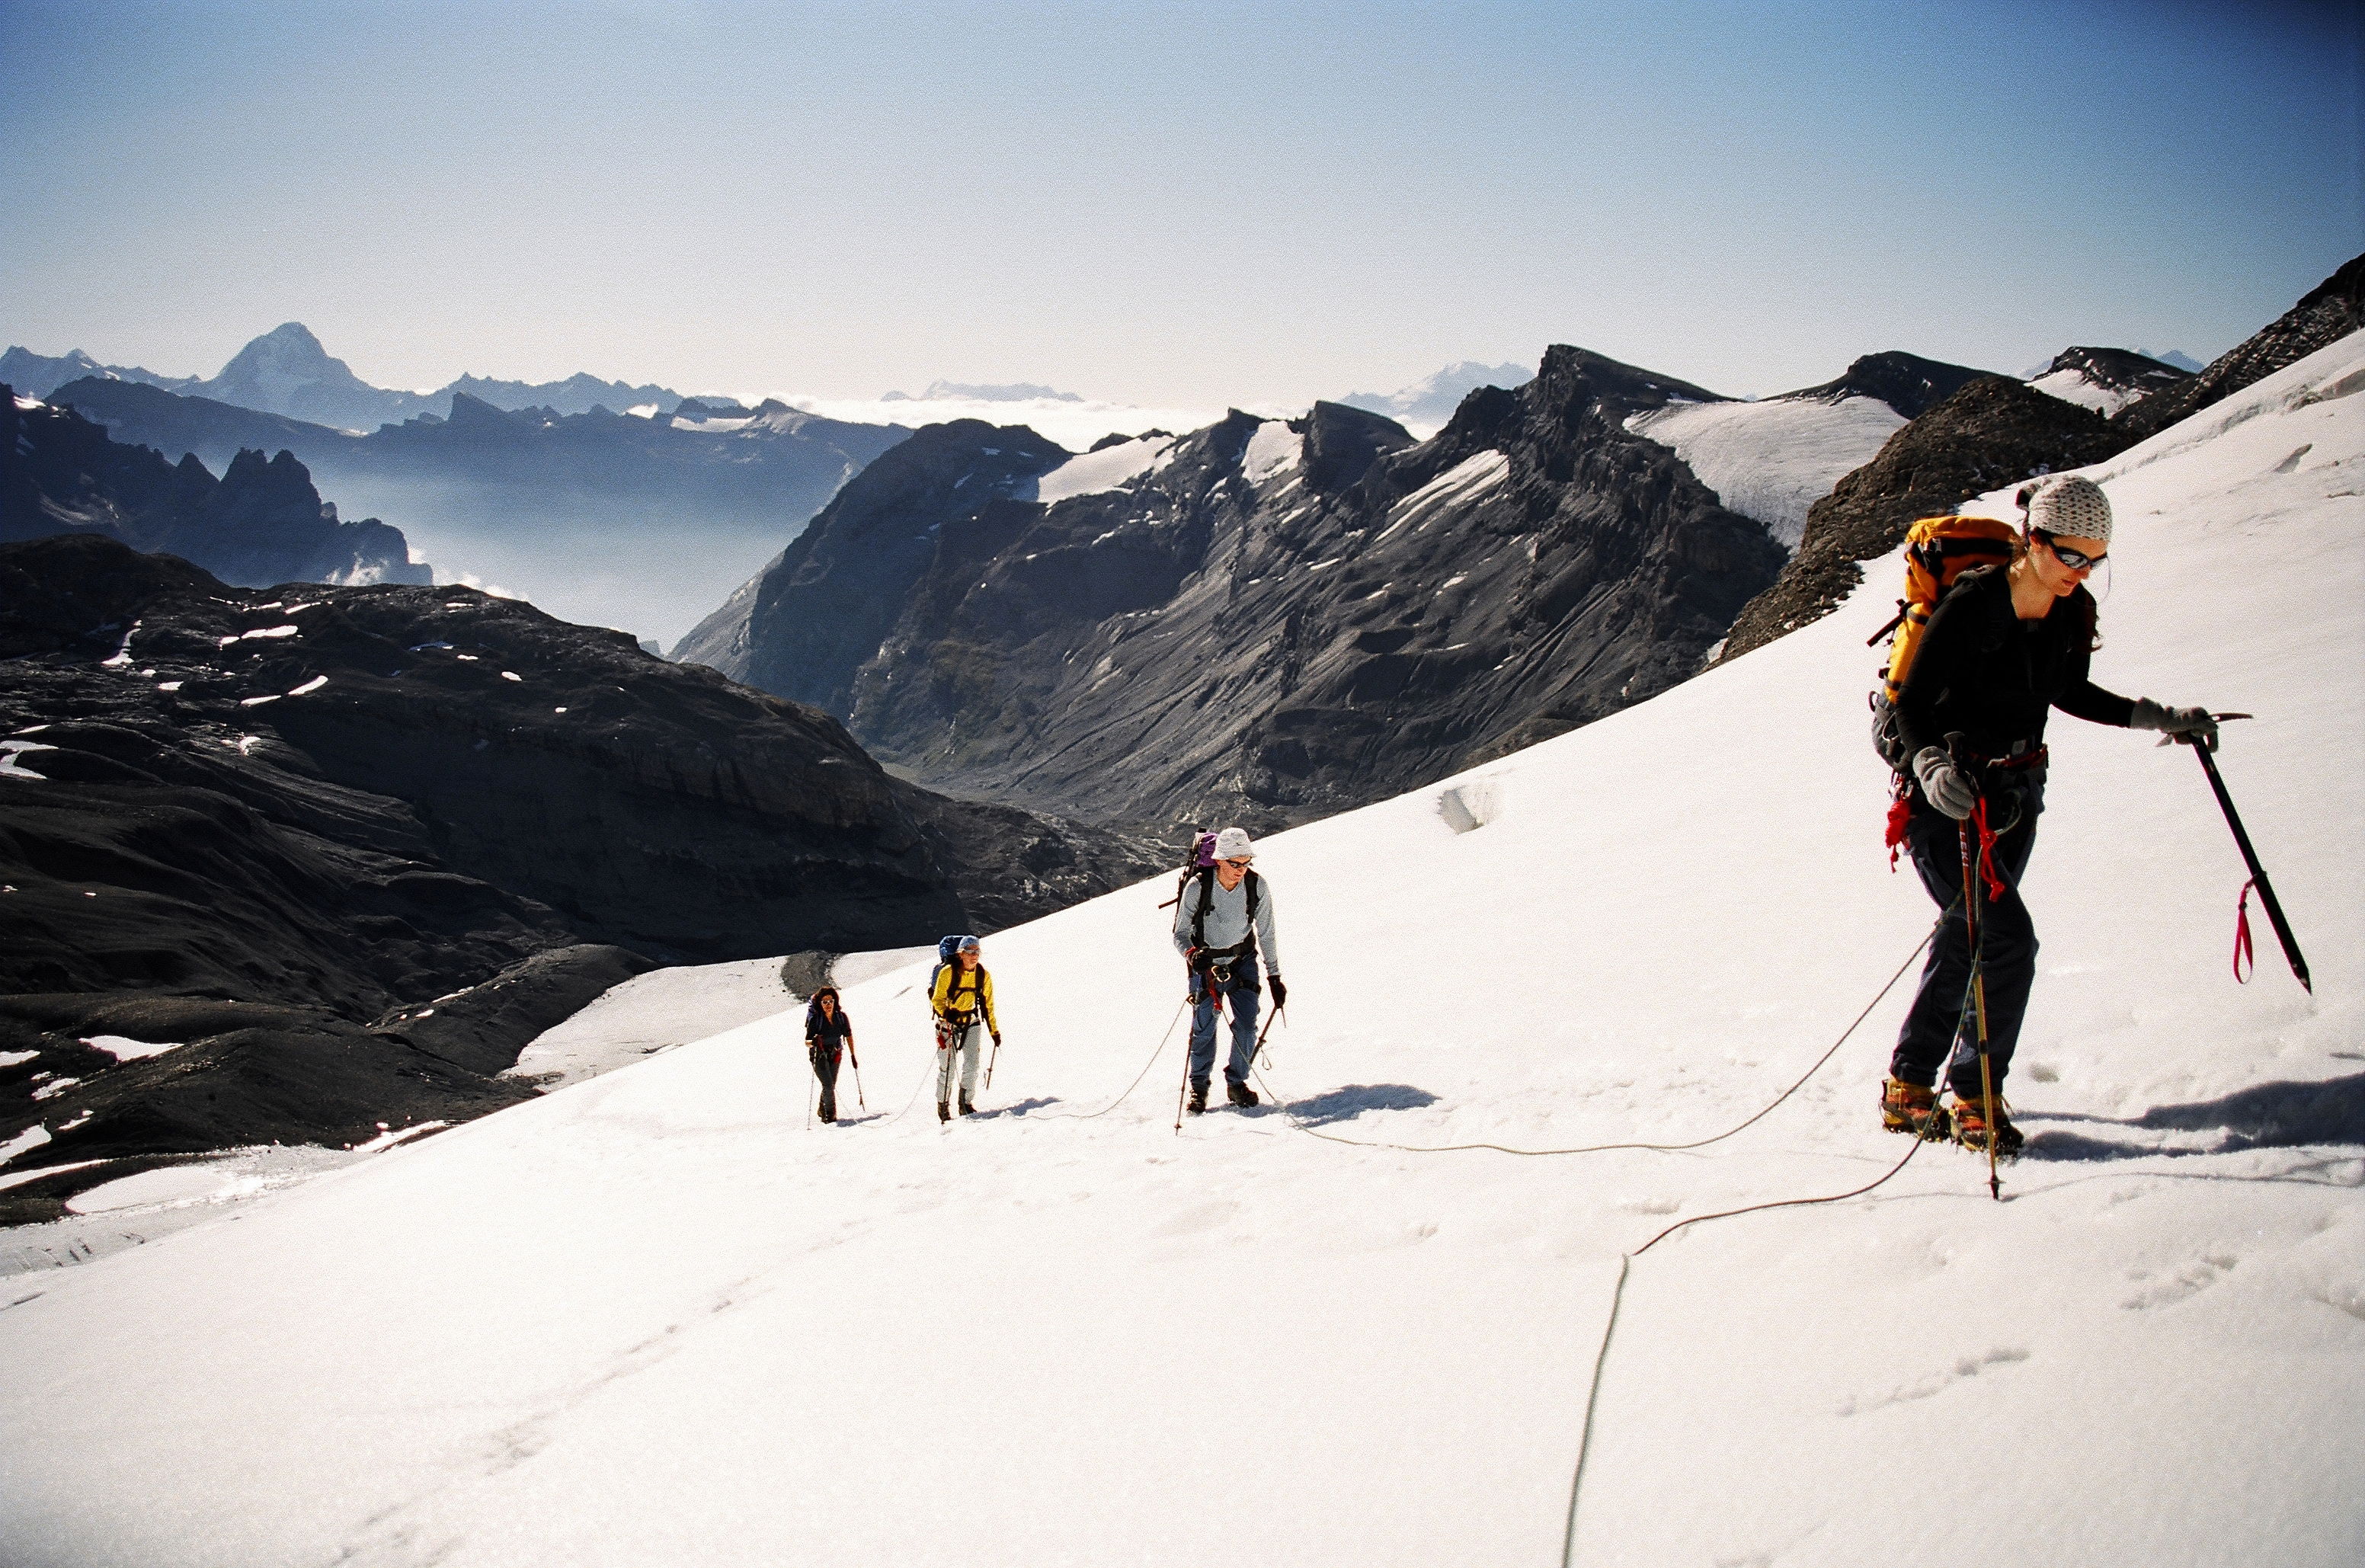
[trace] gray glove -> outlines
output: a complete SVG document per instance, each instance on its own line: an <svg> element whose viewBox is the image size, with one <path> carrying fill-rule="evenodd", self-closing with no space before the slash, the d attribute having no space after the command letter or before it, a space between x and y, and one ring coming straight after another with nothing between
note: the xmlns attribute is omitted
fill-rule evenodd
<svg viewBox="0 0 2365 1568"><path fill-rule="evenodd" d="M1939 747L1924 746L1913 758L1913 771L1923 794L1933 807L1956 821L1967 820L1972 813L1978 799L1978 789L1964 770L1956 766Z"/></svg>
<svg viewBox="0 0 2365 1568"><path fill-rule="evenodd" d="M2217 748L2219 737L2218 723L2204 708L2195 707L2168 708L2146 698L2134 700L2130 728L2160 732L2170 737L2190 736L2214 752Z"/></svg>

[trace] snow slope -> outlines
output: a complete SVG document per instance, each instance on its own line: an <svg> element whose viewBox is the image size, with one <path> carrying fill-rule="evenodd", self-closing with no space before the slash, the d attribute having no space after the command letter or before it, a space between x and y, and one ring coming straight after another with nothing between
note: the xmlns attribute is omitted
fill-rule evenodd
<svg viewBox="0 0 2365 1568"><path fill-rule="evenodd" d="M1833 404L1814 398L1773 398L1756 402L1674 403L1629 418L1627 429L1673 448L1727 508L1765 523L1779 542L1796 550L1811 504L1828 495L1840 478L1870 460L1906 420L1885 402L1869 397L1847 397Z"/></svg>
<svg viewBox="0 0 2365 1568"><path fill-rule="evenodd" d="M2047 373L2032 379L2029 384L2038 391L2093 409L2109 419L2143 394L2146 388L2123 388L2107 386L2077 368L2069 368Z"/></svg>
<svg viewBox="0 0 2365 1568"><path fill-rule="evenodd" d="M1350 1148L1307 1136L1545 1147L1707 1137L1762 1108L1807 1069L1911 955L1933 912L1878 849L1885 789L1863 721L1894 563L1837 614L1659 698L1475 773L1267 841L1293 994L1267 1080L1298 1106L1174 1124L1176 970L1150 883L990 939L1007 1038L983 1117L939 1129L921 1091L929 1054L913 970L852 987L870 1116L808 1133L793 1016L759 1021L261 1200L241 1214L0 1296L0 1502L12 1568L107 1564L1553 1563L1619 1260L1676 1219L1864 1186L1911 1147L1877 1132L1873 1102L1904 995L1891 991L1828 1068L1748 1131L1702 1149L1532 1159ZM1932 1148L1869 1198L1695 1225L1634 1260L1600 1383L1573 1554L1579 1563L2353 1565L2365 1552L2355 1457L2365 1436L2365 336L2292 366L2102 469L2121 517L2097 678L2118 689L2257 711L2220 760L2315 967L2315 996L2296 988L2265 933L2253 985L2225 972L2238 860L2191 756L2064 718L2046 828L2026 886L2046 946L2013 1095L2033 1148L1991 1204L1972 1157Z"/></svg>

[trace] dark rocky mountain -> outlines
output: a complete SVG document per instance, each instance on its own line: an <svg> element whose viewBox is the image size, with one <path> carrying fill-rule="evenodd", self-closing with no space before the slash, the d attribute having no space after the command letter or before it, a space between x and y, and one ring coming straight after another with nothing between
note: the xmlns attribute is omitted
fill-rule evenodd
<svg viewBox="0 0 2365 1568"><path fill-rule="evenodd" d="M43 399L59 386L87 377L126 380L185 392L197 386L202 378L165 376L141 367L104 365L84 352L76 349L62 356L43 356L20 346L12 346L0 355L0 383L13 387L19 395Z"/></svg>
<svg viewBox="0 0 2365 1568"><path fill-rule="evenodd" d="M1029 431L967 421L924 431L852 481L807 533L676 651L840 715L881 756L936 786L1111 820L1163 825L1220 818L1275 826L1379 799L1599 717L1685 679L1747 598L1774 578L1784 554L1761 526L1724 510L1666 448L1625 432L1627 414L1700 389L1575 348L1554 347L1524 387L1472 391L1438 437L1417 444L1392 420L1331 403L1287 424L1239 413L1187 437L1126 442L1072 459Z"/></svg>
<svg viewBox="0 0 2365 1568"><path fill-rule="evenodd" d="M1817 400L1834 403L1855 396L1870 397L1887 404L1907 420L1914 420L1974 380L1992 373L1932 360L1900 351L1887 351L1858 358L1835 380L1780 395L1786 400Z"/></svg>
<svg viewBox="0 0 2365 1568"><path fill-rule="evenodd" d="M2144 439L2365 326L2365 253L2351 259L2296 303L2292 309L2189 379L2172 385L2121 410L2113 422L2133 440Z"/></svg>
<svg viewBox="0 0 2365 1568"><path fill-rule="evenodd" d="M822 419L773 402L730 419L692 401L688 418L644 419L600 409L569 416L545 408L507 411L462 392L450 397L448 416L423 416L364 435L121 381L86 379L60 387L53 397L106 425L118 439L219 463L243 447L292 450L340 504L396 521L420 552L446 570L525 596L565 617L674 638L782 546L849 476L908 432Z"/></svg>
<svg viewBox="0 0 2365 1568"><path fill-rule="evenodd" d="M1742 610L1719 655L1720 661L1736 657L1831 611L1862 583L1861 563L1897 549L1912 520L1951 510L1967 498L2034 473L2079 467L2110 457L2128 443L2095 411L2039 392L2015 378L1988 375L1971 383L1895 433L1870 463L1844 476L1827 498L1812 506L1799 550L1776 583Z"/></svg>
<svg viewBox="0 0 2365 1568"><path fill-rule="evenodd" d="M0 1144L41 1126L51 1140L14 1167L263 1140L351 1142L383 1122L458 1118L518 1098L520 1086L491 1079L535 1032L647 964L900 946L1026 919L1145 874L1149 861L1110 836L932 794L888 775L829 716L644 654L623 633L582 627L463 588L232 588L183 562L84 534L0 547ZM84 1040L114 1034L179 1048L120 1065Z"/></svg>
<svg viewBox="0 0 2365 1568"><path fill-rule="evenodd" d="M2177 367L2117 350L2071 349L2047 370L2090 364L2097 375L2148 377L2157 387L2109 419L2001 376L1975 382L1897 431L1872 462L1844 477L1827 498L1811 509L1800 548L1777 582L1742 611L1718 657L1727 661L1827 614L1862 582L1861 562L1887 555L1900 546L1912 520L1948 511L1979 494L2033 475L2099 463L2365 325L2365 255L2346 263L2274 322L2198 374L2171 380Z"/></svg>
<svg viewBox="0 0 2365 1568"><path fill-rule="evenodd" d="M151 448L122 444L69 407L23 403L0 384L0 543L64 533L97 533L142 551L171 553L194 562L230 583L256 587L297 580L344 584L432 581L431 567L412 562L402 532L375 520L340 521L334 506L322 501L304 465L286 451L268 462L259 450L238 451L219 480L194 454L172 465Z"/></svg>

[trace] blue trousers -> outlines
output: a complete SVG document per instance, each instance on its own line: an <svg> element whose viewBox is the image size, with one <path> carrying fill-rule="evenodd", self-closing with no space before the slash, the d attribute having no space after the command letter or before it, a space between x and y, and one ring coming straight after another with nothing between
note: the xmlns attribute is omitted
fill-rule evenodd
<svg viewBox="0 0 2365 1568"><path fill-rule="evenodd" d="M1229 982L1216 989L1230 1013L1232 1039L1225 1076L1230 1083L1245 1084L1251 1066L1261 1000L1257 958L1252 953L1230 966ZM1194 1087L1204 1092L1209 1085L1215 1057L1217 994L1207 990L1205 976L1194 974L1191 980L1194 1006L1189 1054L1189 1079Z"/></svg>
<svg viewBox="0 0 2365 1568"><path fill-rule="evenodd" d="M1907 845L1921 881L1942 910L1917 992L1892 1054L1891 1075L1904 1082L1933 1087L1942 1063L1956 1095L1976 1101L1982 1092L1974 1018L1965 1004L1970 972L1970 951L1961 905L1961 825L1917 798L1907 829ZM1982 878L1975 890L1990 1063L1999 1092L2013 1054L2034 980L2038 942L2018 887L2033 850L2038 802L2033 790L2024 815L1997 840L1992 860L2007 889L2001 900L1989 900Z"/></svg>

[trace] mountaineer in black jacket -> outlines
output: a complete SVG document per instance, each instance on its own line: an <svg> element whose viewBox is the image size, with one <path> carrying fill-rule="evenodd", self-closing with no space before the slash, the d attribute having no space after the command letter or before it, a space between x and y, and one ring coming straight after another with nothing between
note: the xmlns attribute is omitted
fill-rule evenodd
<svg viewBox="0 0 2365 1568"><path fill-rule="evenodd" d="M2099 485L2075 475L2050 477L2025 493L2027 514L2009 566L1967 570L1937 604L1898 698L1896 720L1914 780L1905 839L1921 879L1941 911L1917 994L1900 1034L1883 1098L1883 1122L1890 1130L1922 1132L1938 1116L1934 1085L1951 1050L1954 1131L1969 1147L2015 1152L2021 1137L2001 1113L2001 1087L2024 1016L2038 944L2018 886L2031 853L2046 777L2045 727L2051 708L2102 724L2196 735L2214 748L2216 724L2202 708L2172 709L2109 693L2089 678L2090 655L2096 645L2097 606L2083 584L2106 555L2113 528L2109 503ZM1978 915L1990 1064L1998 1093L1993 1127L1988 1122L1971 1022L1964 1016L1971 958L1961 911L1962 834L1983 800L1995 844L1984 859L2003 890L1996 897L1982 868Z"/></svg>

